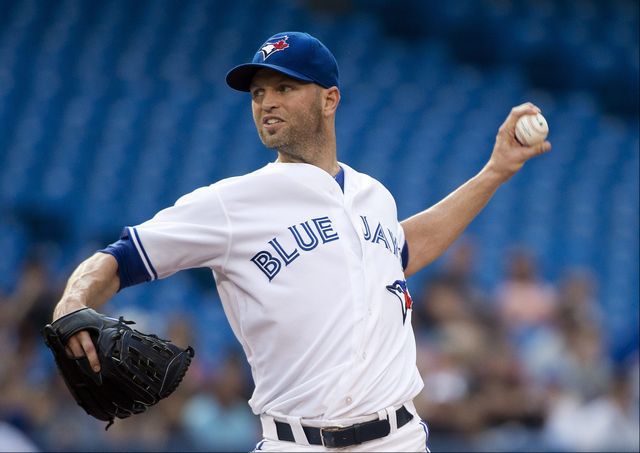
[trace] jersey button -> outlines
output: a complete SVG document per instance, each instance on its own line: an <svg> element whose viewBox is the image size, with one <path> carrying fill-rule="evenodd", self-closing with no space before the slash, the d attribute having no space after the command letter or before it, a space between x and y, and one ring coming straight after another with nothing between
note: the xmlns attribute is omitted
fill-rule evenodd
<svg viewBox="0 0 640 453"><path fill-rule="evenodd" d="M347 397L346 400L345 400L348 405L352 403L352 399L351 397Z"/></svg>
<svg viewBox="0 0 640 453"><path fill-rule="evenodd" d="M363 352L362 357L363 360L366 360L367 355L366 352Z"/></svg>

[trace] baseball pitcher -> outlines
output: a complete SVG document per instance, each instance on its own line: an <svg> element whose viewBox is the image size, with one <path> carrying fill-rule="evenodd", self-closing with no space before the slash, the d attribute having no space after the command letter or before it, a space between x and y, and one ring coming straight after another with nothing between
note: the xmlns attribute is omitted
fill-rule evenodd
<svg viewBox="0 0 640 453"><path fill-rule="evenodd" d="M198 267L210 268L229 322L249 362L256 387L248 404L262 422L263 438L256 446L256 451L328 451L341 448L350 451L427 451L428 429L411 402L424 385L416 367L415 341L411 325L412 299L405 279L439 257L458 237L499 188L531 158L552 149L548 140L535 146L520 146L513 132L520 116L539 113L539 109L529 102L513 108L499 129L491 156L478 174L437 204L400 222L393 197L379 181L337 160L335 117L341 98L338 65L333 55L318 39L301 32L278 33L260 45L251 62L229 70L225 82L235 90L249 93L255 126L264 146L278 153L274 162L243 176L225 179L186 195L142 224L125 227L119 240L84 261L71 276L63 296L54 311L54 320L87 307L97 309L118 291L135 284L165 278L181 270ZM95 342L86 330L71 335L66 344L70 355L86 358L96 374L101 371Z"/></svg>

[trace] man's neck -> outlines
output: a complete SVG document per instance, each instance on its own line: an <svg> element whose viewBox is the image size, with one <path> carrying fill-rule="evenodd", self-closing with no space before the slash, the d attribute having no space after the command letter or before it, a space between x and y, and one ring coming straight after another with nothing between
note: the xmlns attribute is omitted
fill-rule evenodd
<svg viewBox="0 0 640 453"><path fill-rule="evenodd" d="M316 153L311 153L313 157L309 158L301 156L296 153L291 153L282 150L278 150L278 155L277 162L284 163L304 163L313 165L327 172L334 177L339 172L340 168L337 162L337 160L335 148L334 148L328 152Z"/></svg>

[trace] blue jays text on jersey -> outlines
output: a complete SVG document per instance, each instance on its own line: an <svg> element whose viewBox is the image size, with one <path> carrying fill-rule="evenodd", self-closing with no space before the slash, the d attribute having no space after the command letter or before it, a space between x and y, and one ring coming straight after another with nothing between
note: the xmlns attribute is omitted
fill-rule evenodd
<svg viewBox="0 0 640 453"><path fill-rule="evenodd" d="M332 220L327 216L306 220L296 225L291 225L287 229L293 239L289 238L289 243L295 242L296 247L291 244L289 249L282 243L285 239L276 237L268 241L268 245L275 251L277 257L269 250L261 250L250 259L267 277L269 281L273 280L282 269L282 265L288 266L301 256L300 250L307 252L314 250L320 243L324 244L341 239L333 227ZM379 221L373 233L367 216L360 216L363 224L362 234L365 241L383 246L397 257L401 257L397 239L390 229L384 227Z"/></svg>

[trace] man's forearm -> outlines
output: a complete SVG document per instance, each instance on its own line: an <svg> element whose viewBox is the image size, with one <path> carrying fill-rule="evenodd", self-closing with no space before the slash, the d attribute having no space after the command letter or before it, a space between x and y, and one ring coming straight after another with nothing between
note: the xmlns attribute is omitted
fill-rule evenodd
<svg viewBox="0 0 640 453"><path fill-rule="evenodd" d="M53 315L54 320L68 313L87 307L97 308L109 300L119 290L118 264L113 256L102 253L96 253L79 265L68 280L63 296L55 308Z"/></svg>
<svg viewBox="0 0 640 453"><path fill-rule="evenodd" d="M479 173L435 205L401 222L409 250L409 262L405 272L406 277L411 275L436 259L458 238L465 229L484 207L496 191L505 180L504 176L500 175L487 165Z"/></svg>

